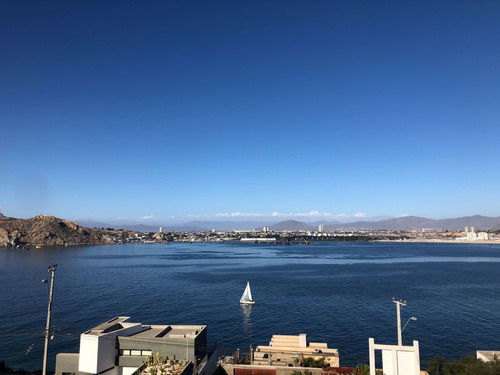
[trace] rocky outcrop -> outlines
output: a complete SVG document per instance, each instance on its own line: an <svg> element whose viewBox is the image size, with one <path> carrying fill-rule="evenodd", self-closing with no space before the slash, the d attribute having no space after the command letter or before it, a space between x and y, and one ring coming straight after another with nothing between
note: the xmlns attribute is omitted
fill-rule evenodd
<svg viewBox="0 0 500 375"><path fill-rule="evenodd" d="M106 231L81 227L77 223L51 216L39 215L29 219L19 219L7 217L0 217L0 247L19 246L62 246L85 245L110 244L114 242L112 238Z"/></svg>

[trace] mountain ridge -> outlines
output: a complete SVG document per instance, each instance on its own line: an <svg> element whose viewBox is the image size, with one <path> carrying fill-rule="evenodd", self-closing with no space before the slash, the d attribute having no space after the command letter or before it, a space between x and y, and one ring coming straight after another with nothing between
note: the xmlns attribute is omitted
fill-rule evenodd
<svg viewBox="0 0 500 375"><path fill-rule="evenodd" d="M441 219L432 219L416 216L405 216L375 221L363 220L345 223L322 221L306 222L294 220L276 221L194 221L178 224L162 225L140 224L119 224L118 228L147 232L158 232L160 225L165 232L205 232L213 230L219 231L246 230L260 230L264 227L268 227L270 231L299 230L311 231L318 230L318 225L322 224L325 231L352 231L367 230L382 231L419 230L425 229L432 230L463 230L465 226L474 226L478 230L500 230L500 217L491 217L479 215L473 215L464 217ZM77 222L82 226L90 228L96 227L101 228L112 228L118 226L89 220L82 220Z"/></svg>

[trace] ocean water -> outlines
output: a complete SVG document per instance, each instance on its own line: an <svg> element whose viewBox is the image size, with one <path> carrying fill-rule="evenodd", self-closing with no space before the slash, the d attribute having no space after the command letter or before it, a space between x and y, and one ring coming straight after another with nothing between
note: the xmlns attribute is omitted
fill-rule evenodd
<svg viewBox="0 0 500 375"><path fill-rule="evenodd" d="M310 341L327 342L330 347L339 349L341 366L354 366L358 363L368 363L368 338L373 337L376 343L397 344L396 309L391 297L408 301L401 313L403 325L412 315L418 319L409 323L403 333L403 343L408 344L419 339L422 363L435 356L454 358L479 350L500 350L500 246L471 244L361 243L323 242L310 245L285 245L198 243L143 244L22 250L0 248L0 358L10 367L34 370L42 367L43 341L48 299L48 287L40 281L50 277L46 266L57 264L52 315L54 338L49 345L49 368L55 369L55 355L60 352L78 352L80 333L118 315L131 316L131 321L149 324L203 324L208 326L209 344L217 344L220 354L231 354L236 348L246 353L251 345L266 345L274 334L307 334ZM258 303L253 306L240 306L239 301L247 281L251 284L253 297Z"/></svg>

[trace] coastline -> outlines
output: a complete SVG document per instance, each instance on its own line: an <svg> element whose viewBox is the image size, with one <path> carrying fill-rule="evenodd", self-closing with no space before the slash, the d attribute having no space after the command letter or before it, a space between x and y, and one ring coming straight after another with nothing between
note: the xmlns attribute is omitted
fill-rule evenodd
<svg viewBox="0 0 500 375"><path fill-rule="evenodd" d="M457 244L491 244L500 245L500 240L478 240L474 241L460 240L455 239L453 240L439 239L435 239L413 238L415 239L393 240L375 240L375 242L380 242L409 243L434 243Z"/></svg>

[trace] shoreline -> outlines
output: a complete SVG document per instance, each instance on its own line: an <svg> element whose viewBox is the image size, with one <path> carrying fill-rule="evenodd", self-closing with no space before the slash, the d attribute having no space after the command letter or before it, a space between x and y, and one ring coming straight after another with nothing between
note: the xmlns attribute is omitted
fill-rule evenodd
<svg viewBox="0 0 500 375"><path fill-rule="evenodd" d="M461 240L453 239L455 240L436 239L432 239L414 238L416 239L393 240L377 240L373 242L383 242L406 243L434 243L457 244L493 244L500 245L500 240L479 240L473 241Z"/></svg>

